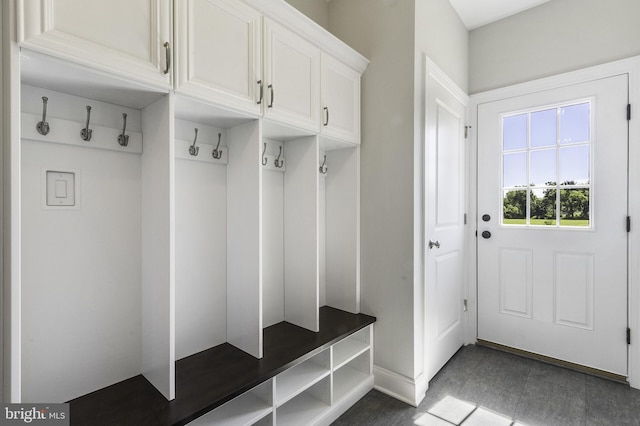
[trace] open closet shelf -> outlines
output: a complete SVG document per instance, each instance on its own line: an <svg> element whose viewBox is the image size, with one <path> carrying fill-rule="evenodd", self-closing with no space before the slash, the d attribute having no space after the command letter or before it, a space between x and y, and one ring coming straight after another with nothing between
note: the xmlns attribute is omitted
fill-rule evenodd
<svg viewBox="0 0 640 426"><path fill-rule="evenodd" d="M264 358L257 359L226 343L182 359L176 362L176 398L172 401L167 401L141 374L132 378L70 401L71 421L73 425L93 425L97 421L103 424L183 425L227 402L282 372L311 358L345 337L374 323L376 318L363 314L353 314L325 306L319 309L320 328L317 333L283 322L264 329Z"/></svg>

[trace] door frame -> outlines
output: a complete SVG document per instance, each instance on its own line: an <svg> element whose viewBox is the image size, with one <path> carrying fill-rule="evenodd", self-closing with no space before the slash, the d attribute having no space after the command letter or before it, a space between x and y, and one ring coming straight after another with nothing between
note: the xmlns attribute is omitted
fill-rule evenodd
<svg viewBox="0 0 640 426"><path fill-rule="evenodd" d="M630 189L640 187L640 55L630 58L556 75L475 94L470 96L470 115L469 119L471 127L468 154L469 191L468 218L476 225L468 227L473 234L467 247L468 259L468 310L466 336L467 343L474 343L477 339L478 314L477 297L477 247L475 233L478 226L477 207L478 193L477 176L478 147L477 143L478 105L514 97L627 73L629 77L629 102L632 106L632 114L629 123L629 184L628 209L631 220L631 229L628 240L628 260L640 258L640 194ZM628 380L632 388L640 389L640 262L628 261L628 323L631 330L631 343L628 347Z"/></svg>
<svg viewBox="0 0 640 426"><path fill-rule="evenodd" d="M422 285L426 287L425 285L428 274L427 265L428 248L426 246L430 210L426 191L429 187L428 174L428 166L429 162L427 146L429 131L426 127L428 122L427 100L431 94L431 90L429 86L429 79L433 78L458 101L465 107L465 120L469 121L469 96L434 62L429 58L425 56L424 93L424 109L425 113L424 122L423 152L421 156L422 166L422 178L420 195L423 206L423 213L421 217L420 239L422 243L420 253L420 262L423 266ZM427 331L429 322L433 320L433 315L427 307L427 302L433 295L427 292L425 287L422 303L424 307L423 314L423 329L425 333L423 341L424 373L427 377L432 374L426 370L428 367L428 358L432 342ZM464 155L465 159L466 179L463 183L464 198L465 202L462 208L469 219L469 195L470 161L468 139L466 139ZM469 238L471 226L466 226L463 247L463 261L469 263L469 249L474 241ZM462 279L462 290L464 299L468 299L469 277L465 270ZM468 343L467 338L467 331L470 327L469 315L463 315L462 320L464 333L463 340L464 344ZM466 225L470 224L468 219Z"/></svg>

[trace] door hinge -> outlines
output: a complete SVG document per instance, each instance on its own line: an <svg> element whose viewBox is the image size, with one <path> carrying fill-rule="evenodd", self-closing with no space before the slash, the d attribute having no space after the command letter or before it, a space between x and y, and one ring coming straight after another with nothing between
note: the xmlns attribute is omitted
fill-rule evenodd
<svg viewBox="0 0 640 426"><path fill-rule="evenodd" d="M465 126L464 129L464 138L467 139L468 137L468 132L471 127L472 126Z"/></svg>
<svg viewBox="0 0 640 426"><path fill-rule="evenodd" d="M627 120L630 121L631 119L631 104L628 104L627 107Z"/></svg>
<svg viewBox="0 0 640 426"><path fill-rule="evenodd" d="M626 332L626 336L627 344L630 345L631 343L631 332L630 328L627 328Z"/></svg>
<svg viewBox="0 0 640 426"><path fill-rule="evenodd" d="M467 299L464 299L463 302L463 309L465 313L468 309L468 304Z"/></svg>
<svg viewBox="0 0 640 426"><path fill-rule="evenodd" d="M626 221L626 228L627 232L630 232L631 228L631 220L630 216L627 216Z"/></svg>

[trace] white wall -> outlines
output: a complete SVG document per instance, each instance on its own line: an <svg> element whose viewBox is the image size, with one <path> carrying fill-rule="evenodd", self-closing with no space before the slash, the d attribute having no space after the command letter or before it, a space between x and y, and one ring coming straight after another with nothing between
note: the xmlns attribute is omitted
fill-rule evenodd
<svg viewBox="0 0 640 426"><path fill-rule="evenodd" d="M141 234L140 183L141 166L140 155L34 141L22 140L22 287L22 402L62 402L128 378L140 373L141 344L140 291ZM49 96L48 116L68 119L78 110L78 133L67 137L78 137L84 116L84 105L92 105L95 124L108 122L110 117L121 118L120 112L128 112L128 130L140 130L140 112L133 110L23 85L22 94L23 111L41 113L41 95ZM42 170L77 171L80 185L77 195L78 209L45 209L42 205Z"/></svg>
<svg viewBox="0 0 640 426"><path fill-rule="evenodd" d="M640 26L637 21L640 16L640 2L633 0L604 1L600 0L554 0L532 9L479 28L470 32L470 92L475 93L603 63L640 54Z"/></svg>
<svg viewBox="0 0 640 426"><path fill-rule="evenodd" d="M375 364L397 378L415 384L422 373L422 272L420 264L422 231L417 228L421 220L421 189L418 184L422 178L423 102L423 55L430 55L463 89L467 89L467 32L447 0L332 0L329 4L329 30L371 61L362 79L361 218L361 276L363 312L377 316L375 331ZM414 395L404 398L416 403L423 395Z"/></svg>
<svg viewBox="0 0 640 426"><path fill-rule="evenodd" d="M328 13L328 5L326 0L285 0L290 4L304 14L324 28L328 28L328 22L329 18Z"/></svg>

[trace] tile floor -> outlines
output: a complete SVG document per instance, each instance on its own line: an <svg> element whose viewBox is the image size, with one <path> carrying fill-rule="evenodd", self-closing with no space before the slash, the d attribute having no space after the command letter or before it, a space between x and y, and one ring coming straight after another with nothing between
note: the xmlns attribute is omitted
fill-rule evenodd
<svg viewBox="0 0 640 426"><path fill-rule="evenodd" d="M611 426L640 425L640 392L625 385L480 346L470 345L461 349L431 381L425 398L419 407L415 408L374 390L368 394L335 422L334 426L360 425L383 426L399 425L432 426L450 426L454 425L473 426L571 426L575 425L596 426Z"/></svg>

